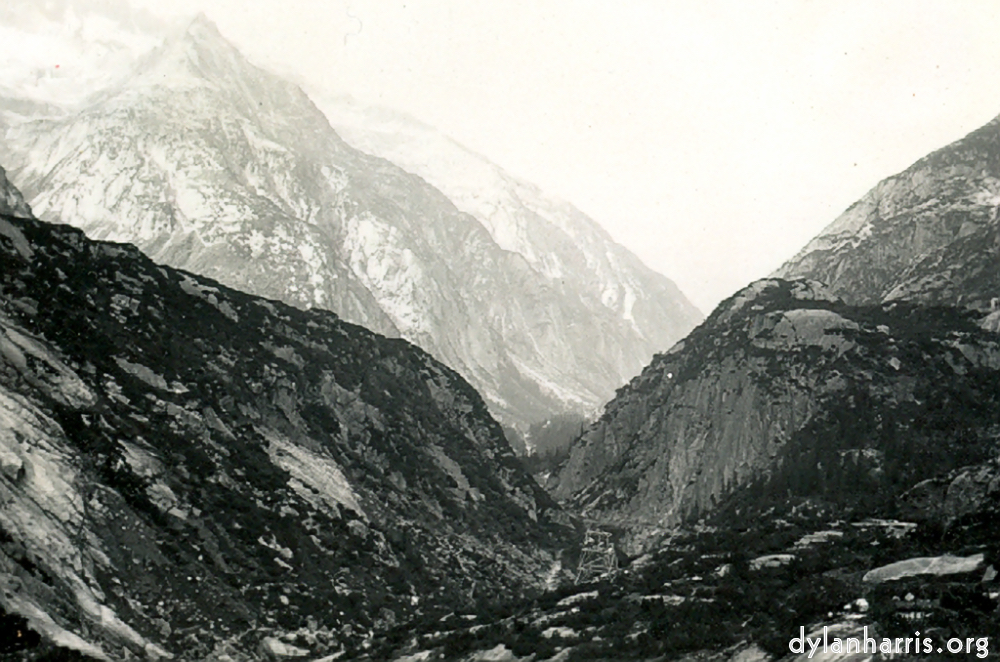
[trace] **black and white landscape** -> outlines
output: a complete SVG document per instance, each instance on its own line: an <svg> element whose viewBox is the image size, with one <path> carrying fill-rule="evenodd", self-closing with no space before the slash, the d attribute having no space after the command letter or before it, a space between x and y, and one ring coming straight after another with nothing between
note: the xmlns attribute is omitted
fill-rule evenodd
<svg viewBox="0 0 1000 662"><path fill-rule="evenodd" d="M589 215L419 120L254 64L205 13L172 21L122 3L11 3L0 10L8 66L0 86L0 660L407 660L675 660L706 661L942 659L958 639L967 658L996 655L1000 639L1000 118L883 179L838 217L810 220L817 236L720 302L705 318L672 280L649 267ZM828 644L862 638L917 638L915 651L851 652ZM799 633L826 638L827 651L794 650ZM50 69L57 48L68 71ZM719 271L738 257L720 252Z"/></svg>
<svg viewBox="0 0 1000 662"><path fill-rule="evenodd" d="M519 438L558 415L587 419L659 349L683 337L702 317L677 288L616 243L590 218L453 145L451 150L486 171L482 194L490 213L467 213L422 178L344 143L323 114L297 86L249 64L203 15L148 54L122 81L81 108L40 116L11 112L5 143L10 171L40 217L75 224L94 238L134 243L155 260L211 277L230 286L306 308L326 308L380 333L409 339L460 371L486 398L494 414Z"/></svg>

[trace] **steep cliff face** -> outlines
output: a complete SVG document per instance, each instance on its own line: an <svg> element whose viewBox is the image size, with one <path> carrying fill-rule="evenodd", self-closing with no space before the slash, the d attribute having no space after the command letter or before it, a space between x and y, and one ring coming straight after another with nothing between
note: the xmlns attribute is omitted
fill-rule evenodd
<svg viewBox="0 0 1000 662"><path fill-rule="evenodd" d="M293 655L325 655L362 644L370 635L426 611L515 596L540 584L568 536L558 506L524 473L482 399L461 377L406 341L384 338L320 310L305 311L228 289L214 281L156 265L130 245L91 242L78 229L4 215L0 219L0 600L6 629L13 618L36 645L58 645L104 659L158 658L251 660Z"/></svg>
<svg viewBox="0 0 1000 662"><path fill-rule="evenodd" d="M720 305L704 324L665 354L659 355L607 405L604 415L578 441L552 487L553 493L594 518L634 530L636 546L659 529L707 513L738 487L770 485L746 499L762 498L771 490L841 501L879 496L882 482L909 483L987 455L996 441L1000 399L1000 339L978 327L979 317L950 308L927 308L899 303L868 307L849 306L814 281L774 280L757 281Z"/></svg>
<svg viewBox="0 0 1000 662"><path fill-rule="evenodd" d="M918 161L904 172L884 180L850 208L773 275L783 278L811 278L827 283L836 294L853 303L872 303L905 299L940 304L957 304L983 310L1000 292L1000 117L964 138Z"/></svg>
<svg viewBox="0 0 1000 662"><path fill-rule="evenodd" d="M490 226L463 212L424 179L345 144L301 89L248 63L206 19L198 19L183 33L148 55L131 77L101 92L81 110L40 117L30 109L7 113L6 143L12 175L40 218L77 225L94 238L133 242L154 259L210 277L237 288L305 308L322 307L383 334L405 337L452 366L478 388L502 422L522 430L559 412L589 416L658 349L669 345L697 323L698 314L668 280L650 274L637 260L585 222L575 223L586 232L564 232L545 220L548 211L532 211L520 222L497 217ZM502 238L526 232L515 251Z"/></svg>
<svg viewBox="0 0 1000 662"><path fill-rule="evenodd" d="M32 214L31 209L24 200L22 195L19 190L8 181L5 170L0 166L0 214L24 218L31 218Z"/></svg>

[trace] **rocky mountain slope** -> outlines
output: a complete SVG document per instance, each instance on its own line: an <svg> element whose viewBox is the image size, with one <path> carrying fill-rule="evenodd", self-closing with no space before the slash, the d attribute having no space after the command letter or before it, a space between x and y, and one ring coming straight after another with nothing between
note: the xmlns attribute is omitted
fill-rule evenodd
<svg viewBox="0 0 1000 662"><path fill-rule="evenodd" d="M624 570L583 584L563 586L526 603L410 625L407 631L376 639L360 659L407 662L426 658L461 661L554 662L614 661L751 662L864 661L905 658L921 662L956 657L979 660L994 657L1000 629L997 528L995 501L992 510L979 512L980 521L956 526L944 535L933 523L870 517L845 520L815 509L785 509L749 523L720 519L674 531L668 545L636 559ZM866 637L870 641L868 654L860 653Z"/></svg>
<svg viewBox="0 0 1000 662"><path fill-rule="evenodd" d="M5 170L0 166L0 214L7 216L12 216L22 218L34 218L30 208L24 200L22 195L19 190L8 181Z"/></svg>
<svg viewBox="0 0 1000 662"><path fill-rule="evenodd" d="M615 242L605 230L573 205L548 195L539 188L508 173L487 158L468 149L433 128L403 114L386 109L365 107L349 98L317 94L317 103L341 137L357 148L386 159L419 176L443 192L462 211L472 215L484 225L500 247L523 257L533 269L554 284L562 281L596 318L612 314L622 325L621 336L629 338L628 344L651 354L670 346L703 319L672 281L646 267L636 256Z"/></svg>
<svg viewBox="0 0 1000 662"><path fill-rule="evenodd" d="M708 662L803 662L807 660L944 659L947 652L981 660L993 655L1000 635L1000 459L1000 336L984 327L985 316L963 308L895 302L874 306L849 306L816 282L772 280L756 282L721 305L701 327L621 390L604 415L579 441L561 478L583 486L568 496L596 525L617 534L611 549L623 567L577 585L563 585L534 599L433 621L425 619L376 639L360 659L410 661L418 659L538 661L620 660Z"/></svg>
<svg viewBox="0 0 1000 662"><path fill-rule="evenodd" d="M478 218L462 211L422 178L346 144L301 89L248 63L206 19L202 18L147 56L132 77L96 95L80 110L39 118L35 108L7 110L4 138L12 176L40 217L78 225L94 238L133 242L154 259L211 277L228 285L305 308L322 307L378 332L410 339L456 369L478 388L501 421L523 431L555 414L590 415L658 349L671 345L696 323L700 316L671 282L651 272L574 209L552 205L526 184L503 182L504 210Z"/></svg>
<svg viewBox="0 0 1000 662"><path fill-rule="evenodd" d="M514 597L543 583L571 536L560 510L522 469L480 396L460 376L405 340L381 337L322 310L303 310L235 291L205 278L155 264L130 245L89 241L80 230L29 219L17 193L4 185L0 223L0 606L0 652L22 659L109 659L248 660L333 655L347 647L362 650L373 634L425 613Z"/></svg>
<svg viewBox="0 0 1000 662"><path fill-rule="evenodd" d="M851 207L774 274L778 278L811 278L827 283L836 294L853 303L874 303L904 299L985 309L1000 295L1000 116L960 140L925 157L901 173L883 181Z"/></svg>
<svg viewBox="0 0 1000 662"><path fill-rule="evenodd" d="M699 517L722 505L736 489L756 485L757 492L743 491L743 513L797 493L867 512L905 487L946 470L984 460L1000 449L1000 337L980 327L982 315L949 307L927 307L901 302L872 306L850 306L815 282L774 280L757 281L721 304L702 325L668 352L659 356L609 403L602 417L580 438L553 484L553 493L596 520L628 529L625 548L636 552L671 526Z"/></svg>

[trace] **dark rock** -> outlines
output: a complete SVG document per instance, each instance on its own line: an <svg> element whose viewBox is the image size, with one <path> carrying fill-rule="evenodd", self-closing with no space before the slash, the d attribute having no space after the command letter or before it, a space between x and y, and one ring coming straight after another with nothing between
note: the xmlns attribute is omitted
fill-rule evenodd
<svg viewBox="0 0 1000 662"><path fill-rule="evenodd" d="M564 514L522 469L482 399L460 376L405 340L385 338L321 310L305 311L228 289L213 281L152 263L133 246L89 241L78 229L4 215L0 220L0 443L0 605L9 613L22 615L42 638L89 654L167 656L200 661L223 649L256 659L260 633L296 631L309 623L341 634L322 646L329 653L361 642L371 632L443 606L450 609L479 600L511 599L540 585L569 536Z"/></svg>
<svg viewBox="0 0 1000 662"><path fill-rule="evenodd" d="M477 388L500 421L525 435L531 425L561 413L588 417L659 350L685 335L702 317L672 282L650 270L577 210L527 212L532 202L515 199L508 206L528 219L493 233L420 177L345 144L301 88L253 65L203 19L142 61L131 78L75 112L28 117L0 134L11 174L42 219L79 226L92 238L134 243L156 261L203 275L235 288L303 308L321 307L382 334L407 338L456 370ZM516 252L493 235L527 241L528 247ZM494 221L502 224L509 212L497 209ZM545 219L553 214L568 216L556 224Z"/></svg>
<svg viewBox="0 0 1000 662"><path fill-rule="evenodd" d="M977 315L952 308L897 303L874 306L849 306L815 282L772 280L758 281L721 304L708 320L669 352L660 355L607 406L602 417L580 437L556 480L553 493L591 517L629 530L628 545L636 552L671 527L724 506L744 513L764 511L763 504L810 497L865 509L891 509L894 497L919 481L992 456L997 445L1000 420L1000 341L977 325Z"/></svg>

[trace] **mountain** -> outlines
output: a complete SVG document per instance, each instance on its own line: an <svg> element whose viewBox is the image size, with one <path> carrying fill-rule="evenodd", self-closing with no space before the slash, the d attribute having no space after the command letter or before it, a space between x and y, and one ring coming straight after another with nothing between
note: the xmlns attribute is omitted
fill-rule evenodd
<svg viewBox="0 0 1000 662"><path fill-rule="evenodd" d="M145 57L132 77L95 95L82 108L56 116L9 110L4 140L12 175L40 217L74 224L94 238L133 242L154 259L210 277L228 285L304 308L321 307L384 334L403 336L455 368L483 394L502 423L523 432L555 415L589 416L659 348L668 347L698 321L699 314L670 281L649 271L578 211L549 201L531 187L512 180L490 183L483 196L503 195L506 210L481 219L464 212L424 178L347 145L301 89L252 65L203 17ZM476 166L491 177L504 175L485 161Z"/></svg>
<svg viewBox="0 0 1000 662"><path fill-rule="evenodd" d="M986 658L1000 631L1000 517L1000 335L983 328L984 314L959 307L896 302L865 306L849 305L815 281L770 279L756 282L721 304L704 323L625 387L574 447L557 485L592 528L606 531L607 541L584 543L591 555L613 555L623 568L580 577L534 598L440 620L425 619L375 639L363 660L600 660L750 662L898 658L907 644L914 659L935 660L959 642L969 657ZM877 655L857 655L866 640L875 642Z"/></svg>
<svg viewBox="0 0 1000 662"><path fill-rule="evenodd" d="M628 339L622 346L640 348L625 360L667 348L692 329L703 317L670 280L648 268L633 254L613 240L603 228L573 205L548 195L539 188L508 173L488 159L468 149L434 129L406 115L381 108L365 107L349 98L317 95L319 106L341 137L357 148L386 159L419 176L443 192L462 211L477 218L504 250L516 253L553 284L563 282L596 318L609 317L620 325L619 336Z"/></svg>
<svg viewBox="0 0 1000 662"><path fill-rule="evenodd" d="M1000 116L960 140L925 157L901 173L884 180L853 205L773 275L783 278L811 278L828 284L834 293L853 303L873 303L906 299L941 304L957 304L982 310L990 307L992 300L1000 294Z"/></svg>
<svg viewBox="0 0 1000 662"><path fill-rule="evenodd" d="M233 290L206 278L155 264L132 245L92 241L76 228L33 220L5 179L0 179L0 305L0 651L24 659L100 659L255 660L336 654L346 648L362 650L373 635L413 618L523 595L558 576L560 550L574 542L567 517L523 470L479 394L456 373L407 341L382 337L320 309L303 310Z"/></svg>
<svg viewBox="0 0 1000 662"><path fill-rule="evenodd" d="M587 517L625 530L624 548L638 552L676 525L700 518L727 505L748 517L796 497L836 505L842 517L848 512L867 513L884 506L909 486L953 468L984 461L1000 450L1000 336L981 328L982 313L901 302L852 307L815 281L770 279L756 282L722 303L703 324L669 351L659 355L608 404L603 415L572 447L570 457L552 483L552 493Z"/></svg>
<svg viewBox="0 0 1000 662"><path fill-rule="evenodd" d="M742 512L759 512L760 503L774 503L774 494L818 496L844 506L849 492L859 513L933 473L984 460L997 444L996 416L984 405L994 401L1000 276L1000 126L998 118L959 141L924 158L905 171L878 184L769 279L752 284L718 307L699 328L654 361L611 400L602 418L583 434L558 474L549 479L553 494L603 522L624 521L633 550L642 548L669 527L716 511L740 494Z"/></svg>

